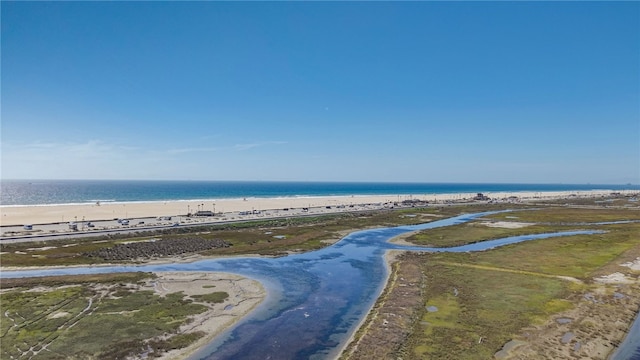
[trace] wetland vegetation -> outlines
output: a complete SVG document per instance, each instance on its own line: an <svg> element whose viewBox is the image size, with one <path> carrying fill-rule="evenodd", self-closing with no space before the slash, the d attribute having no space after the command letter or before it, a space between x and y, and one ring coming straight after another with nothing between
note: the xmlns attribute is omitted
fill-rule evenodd
<svg viewBox="0 0 640 360"><path fill-rule="evenodd" d="M151 358L166 351L186 346L204 335L196 332L182 333L179 328L191 321L191 316L209 310L208 304L223 302L229 295L223 291L191 298L180 292L159 295L149 288L149 282L153 282L155 275L148 273L120 273L116 274L82 275L19 279L2 279L2 299L3 318L0 323L1 359L31 358L36 359L115 359L137 354L145 353Z"/></svg>
<svg viewBox="0 0 640 360"><path fill-rule="evenodd" d="M572 354L604 358L625 330L609 326L615 320L625 319L627 326L640 304L638 283L609 285L595 282L594 277L619 272L638 278L638 274L618 264L640 258L640 208L636 206L612 206L613 202L567 205L561 204L540 205L514 204L479 204L418 208L248 222L166 231L150 234L1 245L2 266L47 266L141 262L164 258L159 255L119 261L90 257L85 254L127 243L164 239L176 242L189 238L222 241L227 245L180 255L221 256L252 254L275 256L321 248L354 230L422 223L471 212L510 209L514 211L485 216L468 223L418 232L403 239L421 245L447 247L512 236L582 229L605 231L598 234L543 239L510 245L488 251L469 253L403 254L393 265L388 285L342 359L397 358L487 359L492 357L513 339L529 343L523 348L544 357L569 358ZM19 355L29 350L59 358L94 356L98 358L115 358L132 349L176 348L197 340L202 334L180 334L175 330L193 314L206 310L206 304L225 301L225 293L213 292L200 298L177 294L162 298L147 290L133 291L133 285L151 279L152 274L111 274L106 277L89 275L73 278L2 279L1 299L5 318L2 322L2 358ZM564 327L576 333L576 339L565 345L550 328L559 328L552 319L564 314L573 320ZM79 322L77 316L90 312L100 315ZM89 298L101 303L100 309L91 309ZM119 329L113 334L102 334L105 328ZM600 302L584 301L588 294ZM627 223L595 224L631 220Z"/></svg>
<svg viewBox="0 0 640 360"><path fill-rule="evenodd" d="M524 358L570 358L583 356L604 359L621 339L640 306L638 273L620 264L640 258L640 222L595 225L591 223L640 220L640 208L604 209L561 207L543 207L534 211L515 211L490 215L469 223L427 230L412 234L403 239L417 244L442 247L455 246L502 237L578 229L603 230L598 234L551 238L514 244L488 251L464 253L405 253L392 266L392 279L350 347L342 359L368 359L375 353L389 359L482 359L512 356L509 351L500 352L504 345L515 339ZM636 281L610 284L594 281L596 277L616 272L623 273ZM568 316L567 324L560 325L552 320L562 314ZM495 227L495 222L526 222L526 226L511 226L507 223ZM576 338L565 341L561 338L569 333ZM407 287L421 290L411 292Z"/></svg>

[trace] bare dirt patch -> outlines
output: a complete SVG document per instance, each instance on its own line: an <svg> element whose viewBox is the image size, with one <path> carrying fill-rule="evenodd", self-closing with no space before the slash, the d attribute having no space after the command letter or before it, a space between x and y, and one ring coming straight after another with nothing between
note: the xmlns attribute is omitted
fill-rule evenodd
<svg viewBox="0 0 640 360"><path fill-rule="evenodd" d="M632 261L631 261L621 264L621 266L627 267L635 271L640 271L640 257L639 257Z"/></svg>
<svg viewBox="0 0 640 360"><path fill-rule="evenodd" d="M518 222L504 221L492 221L488 222L481 222L478 224L483 225L489 227L505 228L512 229L516 229L525 227L533 225L536 225L533 223Z"/></svg>
<svg viewBox="0 0 640 360"><path fill-rule="evenodd" d="M70 313L62 311L61 311L50 315L48 318L53 319L55 319L65 317L70 315Z"/></svg>
<svg viewBox="0 0 640 360"><path fill-rule="evenodd" d="M204 332L206 335L185 349L173 350L164 354L160 359L180 359L185 358L191 353L206 344L219 333L240 319L258 305L267 294L261 284L256 281L233 274L221 273L199 273L159 272L156 280L148 282L146 286L161 294L181 292L188 296L207 294L213 291L220 292L225 292L230 295L224 303L206 305L211 309L206 312L192 316L193 321L181 327L180 333L191 333Z"/></svg>
<svg viewBox="0 0 640 360"><path fill-rule="evenodd" d="M593 359L606 359L624 338L629 327L640 309L640 270L634 267L640 260L636 255L640 252L640 248L635 248L615 262L609 264L598 270L591 282L584 290L573 295L570 300L575 304L574 308L557 314L541 325L523 329L521 334L517 336L518 346L511 348L503 359L537 359L541 358L566 359L586 358Z"/></svg>
<svg viewBox="0 0 640 360"><path fill-rule="evenodd" d="M619 344L624 337L640 306L640 298L636 294L640 293L640 287L638 283L621 285L601 284L596 285L585 292L574 296L572 300L577 305L572 309L558 314L540 326L523 329L522 333L517 337L519 345L509 351L502 359L537 359L541 358L566 359L584 358L595 359L605 359ZM566 323L557 319L567 319Z"/></svg>

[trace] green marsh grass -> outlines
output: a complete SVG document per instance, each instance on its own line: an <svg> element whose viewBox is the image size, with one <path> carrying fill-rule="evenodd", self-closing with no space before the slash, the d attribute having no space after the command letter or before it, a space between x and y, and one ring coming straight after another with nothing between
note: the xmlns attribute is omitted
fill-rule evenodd
<svg viewBox="0 0 640 360"><path fill-rule="evenodd" d="M143 345L159 349L168 349L186 346L203 334L189 334L177 335L178 328L189 321L189 316L209 310L207 306L195 304L182 293L171 293L161 297L150 291L129 291L128 283L151 278L150 274L116 274L46 278L38 278L40 282L38 289L28 292L22 290L35 286L34 282L25 279L13 280L13 285L0 294L3 312L3 320L0 324L1 338L0 359L19 358L29 347L38 350L45 346L49 350L40 352L34 359L45 359L92 358L105 359L122 358L128 354L138 353ZM92 280L97 280L102 285L99 289ZM218 294L213 297L219 299L226 296ZM48 287L62 284L68 285L63 287ZM166 336L165 340L159 340L159 336Z"/></svg>
<svg viewBox="0 0 640 360"><path fill-rule="evenodd" d="M225 292L215 292L211 293L198 295L193 295L191 296L194 300L207 302L210 303L223 303L229 296L229 294Z"/></svg>
<svg viewBox="0 0 640 360"><path fill-rule="evenodd" d="M610 209L606 208L599 209L589 208L561 207L546 207L535 210L517 211L495 214L487 216L486 218L504 221L547 223L556 224L560 225L564 223L587 223L616 221L635 220L640 220L640 209L622 209L614 208Z"/></svg>
<svg viewBox="0 0 640 360"><path fill-rule="evenodd" d="M515 333L524 326L536 322L559 310L567 309L571 304L556 299L566 297L569 291L565 280L507 272L470 268L441 263L439 260L450 261L449 254L439 254L437 259L429 255L415 255L422 264L422 268L426 278L423 298L425 306L436 306L439 311L429 312L425 309L420 321L410 336L403 352L413 358L460 359L489 359ZM457 297L453 291L457 289Z"/></svg>
<svg viewBox="0 0 640 360"><path fill-rule="evenodd" d="M585 225L578 228L606 231L600 234L568 236L529 241L481 252L465 253L434 253L426 255L410 254L403 261L420 262L425 278L423 282L425 290L421 306L436 305L440 311L430 313L424 309L423 316L399 353L406 359L436 358L441 359L488 359L525 327L548 321L552 315L573 308L572 296L589 290L590 280L604 267L640 251L640 223L606 225ZM499 237L521 235L521 231L545 232L567 230L566 222L579 223L638 219L638 212L634 210L616 210L568 209L566 214L556 208L546 209L491 215L492 219L507 221L545 221L546 225L512 229L478 229L477 225L459 225L444 229L429 230L419 234L425 239L442 237L441 246L451 246L456 239L467 239L470 243ZM569 281L560 277L572 277L585 282ZM458 292L458 296L454 296L454 287Z"/></svg>
<svg viewBox="0 0 640 360"><path fill-rule="evenodd" d="M514 228L492 227L483 225L481 221L475 221L473 222L421 231L409 236L404 240L419 245L433 247L449 247L514 236L527 235L556 232L580 229L578 226L538 225L534 225L518 228Z"/></svg>

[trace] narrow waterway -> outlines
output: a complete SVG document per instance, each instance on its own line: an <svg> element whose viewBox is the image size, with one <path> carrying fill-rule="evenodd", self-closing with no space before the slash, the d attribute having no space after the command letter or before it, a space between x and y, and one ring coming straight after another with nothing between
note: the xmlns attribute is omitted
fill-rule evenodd
<svg viewBox="0 0 640 360"><path fill-rule="evenodd" d="M629 330L628 334L618 348L610 357L611 360L640 360L640 313L636 316L635 320Z"/></svg>
<svg viewBox="0 0 640 360"><path fill-rule="evenodd" d="M596 231L575 231L512 237L450 248L429 248L391 244L388 240L405 232L459 224L495 212L464 215L420 225L369 230L352 233L332 246L313 252L278 258L234 258L206 260L185 264L52 269L43 271L4 272L1 276L12 277L135 271L216 271L236 273L259 280L268 290L269 296L254 312L191 357L191 359L324 359L335 357L340 351L381 292L387 275L387 268L382 256L386 251L392 249L443 252L480 251L524 241L552 237L596 233Z"/></svg>

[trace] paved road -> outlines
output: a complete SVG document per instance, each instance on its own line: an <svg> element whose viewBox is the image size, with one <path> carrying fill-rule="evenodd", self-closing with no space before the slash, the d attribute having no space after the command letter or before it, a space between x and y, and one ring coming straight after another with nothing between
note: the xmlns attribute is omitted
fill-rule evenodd
<svg viewBox="0 0 640 360"><path fill-rule="evenodd" d="M96 221L74 221L77 230L72 230L69 222L46 224L32 224L32 230L27 230L22 226L1 226L0 243L12 243L34 241L44 241L56 239L62 239L101 236L108 234L126 234L144 231L166 229L176 226L187 227L256 220L276 219L280 218L317 215L355 211L366 211L379 210L389 206L382 204L369 204L367 205L358 205L351 207L320 207L304 209L286 209L270 210L257 213L226 213L213 217L196 217L176 216L159 218L151 217L126 219L129 223L123 223L116 219Z"/></svg>

